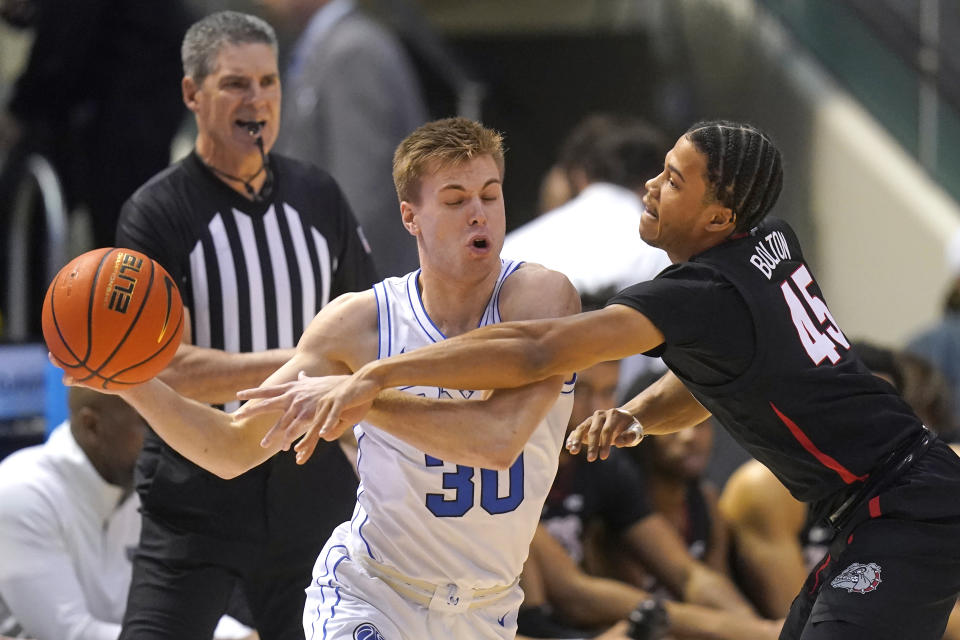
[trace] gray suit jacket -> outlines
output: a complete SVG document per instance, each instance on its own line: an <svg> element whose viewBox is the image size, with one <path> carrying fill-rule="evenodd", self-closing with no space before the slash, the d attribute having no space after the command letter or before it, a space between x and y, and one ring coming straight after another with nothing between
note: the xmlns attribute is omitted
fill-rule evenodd
<svg viewBox="0 0 960 640"><path fill-rule="evenodd" d="M402 46L394 36L358 10L353 9L337 21L303 51L294 76L285 78L281 133L278 148L281 152L313 163L332 174L343 190L370 243L377 268L385 276L404 274L416 268L418 262L416 242L402 226L398 202L392 180L392 157L397 144L414 129L426 121L427 115L418 78Z"/></svg>

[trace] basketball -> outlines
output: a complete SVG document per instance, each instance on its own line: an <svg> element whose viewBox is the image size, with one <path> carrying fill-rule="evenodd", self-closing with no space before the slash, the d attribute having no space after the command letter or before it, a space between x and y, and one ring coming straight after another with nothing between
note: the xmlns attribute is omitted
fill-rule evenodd
<svg viewBox="0 0 960 640"><path fill-rule="evenodd" d="M155 376L170 363L181 341L184 318L181 298L175 282L160 265L142 253L122 248L101 248L80 255L63 267L48 288L42 308L42 330L46 344L56 363L79 383L97 389L121 389L145 382Z"/></svg>

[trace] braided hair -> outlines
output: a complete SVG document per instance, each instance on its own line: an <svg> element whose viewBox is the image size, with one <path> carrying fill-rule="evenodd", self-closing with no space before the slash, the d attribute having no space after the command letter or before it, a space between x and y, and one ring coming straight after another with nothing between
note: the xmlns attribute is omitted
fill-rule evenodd
<svg viewBox="0 0 960 640"><path fill-rule="evenodd" d="M719 202L733 211L736 217L735 229L739 232L749 231L767 215L777 200L781 190L783 177L781 156L779 150L765 133L749 124L720 120L699 122L690 127L685 135L707 159L707 180L714 190L714 195Z"/></svg>

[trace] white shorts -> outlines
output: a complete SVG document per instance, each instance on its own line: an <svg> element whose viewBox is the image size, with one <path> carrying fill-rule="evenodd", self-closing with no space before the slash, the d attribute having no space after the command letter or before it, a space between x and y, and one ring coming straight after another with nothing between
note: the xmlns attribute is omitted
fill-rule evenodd
<svg viewBox="0 0 960 640"><path fill-rule="evenodd" d="M361 563L351 559L348 547L349 522L336 529L322 551L314 568L313 579L307 590L303 621L306 640L425 640L429 639L486 640L512 640L516 636L518 611L523 599L523 591L517 586L488 606L451 613L436 611L404 598L380 578L370 574Z"/></svg>

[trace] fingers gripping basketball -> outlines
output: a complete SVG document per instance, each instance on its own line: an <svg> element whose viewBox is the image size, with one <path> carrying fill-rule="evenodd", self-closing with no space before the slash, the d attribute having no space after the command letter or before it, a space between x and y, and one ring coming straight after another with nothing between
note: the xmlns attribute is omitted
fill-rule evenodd
<svg viewBox="0 0 960 640"><path fill-rule="evenodd" d="M147 381L168 365L180 344L184 321L182 301L175 283L161 266L145 255L128 249L104 248L84 253L67 264L57 275L49 286L43 305L42 326L45 341L57 364L80 383L94 388L121 389Z"/></svg>

